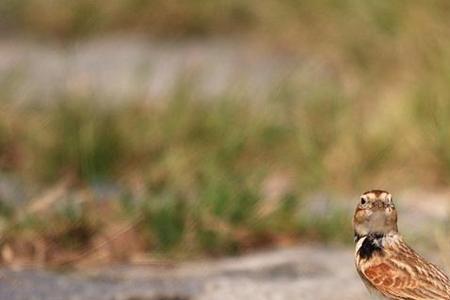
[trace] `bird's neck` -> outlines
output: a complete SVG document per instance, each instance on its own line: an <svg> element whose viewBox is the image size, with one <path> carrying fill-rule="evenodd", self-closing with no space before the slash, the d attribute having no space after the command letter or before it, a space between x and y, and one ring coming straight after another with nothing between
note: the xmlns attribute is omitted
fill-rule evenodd
<svg viewBox="0 0 450 300"><path fill-rule="evenodd" d="M376 240L381 239L385 237L392 237L399 234L395 227L394 229L391 230L386 232L376 231L363 232L363 233L355 231L354 232L354 242L357 243L362 239L364 238L368 238L372 240Z"/></svg>
<svg viewBox="0 0 450 300"><path fill-rule="evenodd" d="M356 252L361 259L369 259L375 254L379 253L383 253L385 247L388 247L401 239L397 231L391 231L386 233L378 232L370 232L366 234L359 234L355 233Z"/></svg>

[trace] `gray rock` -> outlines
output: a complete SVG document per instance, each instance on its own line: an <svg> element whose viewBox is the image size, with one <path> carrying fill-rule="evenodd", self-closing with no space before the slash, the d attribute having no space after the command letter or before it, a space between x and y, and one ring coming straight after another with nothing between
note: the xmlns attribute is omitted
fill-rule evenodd
<svg viewBox="0 0 450 300"><path fill-rule="evenodd" d="M59 274L46 271L28 270L17 271L3 270L0 282L0 299L17 300L45 300L60 299L83 300L205 300L252 299L256 300L295 299L309 300L334 299L368 299L367 294L354 269L352 250L319 246L306 246L292 249L276 250L240 257L223 259L216 261L204 261L193 263L185 263L173 268L134 266L119 266L87 271L81 273Z"/></svg>

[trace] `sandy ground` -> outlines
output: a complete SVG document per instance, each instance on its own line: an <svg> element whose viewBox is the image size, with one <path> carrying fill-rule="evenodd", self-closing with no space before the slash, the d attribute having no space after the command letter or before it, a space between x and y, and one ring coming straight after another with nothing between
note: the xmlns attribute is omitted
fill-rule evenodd
<svg viewBox="0 0 450 300"><path fill-rule="evenodd" d="M45 271L34 271L26 270L20 271L2 270L0 284L0 299L17 300L47 299L122 300L237 300L252 299L257 300L274 299L295 299L310 300L332 299L359 300L368 299L367 294L354 269L352 249L330 248L319 246L303 246L297 248L269 251L251 255L208 262L189 263L170 268L144 266L136 267L115 267L82 273L58 274Z"/></svg>

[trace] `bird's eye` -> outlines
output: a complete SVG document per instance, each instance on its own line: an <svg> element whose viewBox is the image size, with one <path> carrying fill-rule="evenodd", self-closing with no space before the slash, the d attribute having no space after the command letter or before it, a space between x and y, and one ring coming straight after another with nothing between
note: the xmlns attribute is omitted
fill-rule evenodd
<svg viewBox="0 0 450 300"><path fill-rule="evenodd" d="M361 196L360 201L361 205L365 205L367 202L366 198L362 197Z"/></svg>
<svg viewBox="0 0 450 300"><path fill-rule="evenodd" d="M391 197L390 195L387 199L387 202L391 205L393 205L392 195Z"/></svg>

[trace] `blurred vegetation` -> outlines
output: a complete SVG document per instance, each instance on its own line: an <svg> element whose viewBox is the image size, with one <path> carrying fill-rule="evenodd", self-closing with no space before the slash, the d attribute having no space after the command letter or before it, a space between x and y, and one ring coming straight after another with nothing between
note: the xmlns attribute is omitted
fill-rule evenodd
<svg viewBox="0 0 450 300"><path fill-rule="evenodd" d="M156 37L202 37L229 34L243 34L252 33L284 39L295 39L308 37L322 44L341 40L350 51L359 58L361 66L367 65L367 56L377 55L377 49L356 47L355 42L364 39L367 46L377 44L378 39L391 39L417 31L427 30L437 25L443 25L439 30L447 30L449 5L445 0L419 1L390 1L386 0L374 1L340 0L298 1L251 0L247 1L228 0L208 1L190 0L184 1L168 0L110 0L107 5L101 0L66 0L60 1L38 0L7 0L0 3L0 29L17 33L25 33L47 38L68 39L115 32L137 32ZM423 23L427 23L424 29L417 26ZM351 35L352 39L344 38Z"/></svg>
<svg viewBox="0 0 450 300"><path fill-rule="evenodd" d="M324 63L328 73L321 79L307 85L297 85L287 80L273 86L266 100L247 99L231 92L212 99L196 93L189 83L180 83L173 93L157 103L126 99L119 104L109 105L108 100L96 95L75 96L65 91L50 101L16 105L10 95L8 86L2 89L0 119L0 167L2 174L19 178L33 191L45 192L47 188L67 181L63 201L39 213L1 201L3 259L7 264L12 258L5 249L10 249L16 256L31 257L34 262L48 261L58 264L79 260L80 249L101 253L108 244L110 259L132 260L133 252L148 252L171 256L214 255L237 253L266 245L282 245L304 240L351 241L349 215L336 204L314 199L316 193L343 194L358 193L368 187L400 188L407 185L442 187L450 180L450 75L450 4L443 0L421 1L233 1L111 1L106 5L100 1L7 0L0 3L0 29L7 33L17 33L50 39L67 40L111 33L141 33L153 38L171 39L239 36L281 51L299 54ZM110 236L120 224L129 229L118 236ZM113 239L132 241L115 246ZM102 186L107 192L98 194L98 186Z"/></svg>
<svg viewBox="0 0 450 300"><path fill-rule="evenodd" d="M133 230L142 240L141 250L176 256L205 254L215 255L236 253L264 245L292 243L300 239L332 240L341 241L348 239L341 234L334 234L338 223L349 230L345 215L335 210L322 216L307 216L301 208L303 196L318 189L326 180L327 167L321 163L339 137L335 124L349 117L350 111L345 99L334 96L311 95L311 99L293 104L285 85L282 98L274 93L274 98L258 104L230 95L224 95L215 99L201 99L186 91L184 83L164 104L147 104L139 101L107 106L100 99L62 97L61 101L42 104L15 105L5 101L6 112L0 126L5 137L0 158L6 162L2 171L22 179L35 190L43 190L61 182L70 182L58 205L47 207L41 214L18 207L15 213L6 208L3 243L33 252L37 242L45 244L49 253L58 253L71 260L73 249L94 247L93 240L104 233L102 229L116 223L133 224ZM104 204L101 196L71 195L72 191L94 191L96 183L105 183L106 189L117 190ZM332 117L329 122L320 122L320 128L316 123L322 114ZM51 262L65 261L48 255ZM17 156L14 160L7 158L12 153ZM25 241L31 243L26 247L21 245Z"/></svg>
<svg viewBox="0 0 450 300"><path fill-rule="evenodd" d="M334 86L324 93L324 88L305 91L284 83L267 100L256 102L233 95L223 95L215 99L204 99L187 91L184 84L161 104L132 101L106 106L106 99L62 97L60 101L42 104L15 105L6 101L0 128L2 133L0 158L3 173L23 179L31 191L42 190L68 181L61 199L41 212L6 205L2 205L3 231L3 244L16 249L16 255L38 253L36 243L45 245L45 258L53 263L65 263L77 258L77 249L97 251L98 240L106 237L117 224L129 225L134 238L139 240L137 251L180 257L204 254L215 255L239 253L256 247L291 244L299 240L351 242L349 215L339 204L327 200L330 195L353 193L373 184L396 187L417 182L436 186L448 179L448 141L444 125L450 114L441 101L426 99L397 103L404 109L403 118L389 119L389 112L379 113L373 118L373 111L384 103L363 103L373 108L365 112L360 110L361 104L344 95ZM319 200L313 200L317 191L325 194ZM106 193L96 192L97 185L104 186ZM120 259L130 259L129 253ZM426 101L426 109L419 109Z"/></svg>

